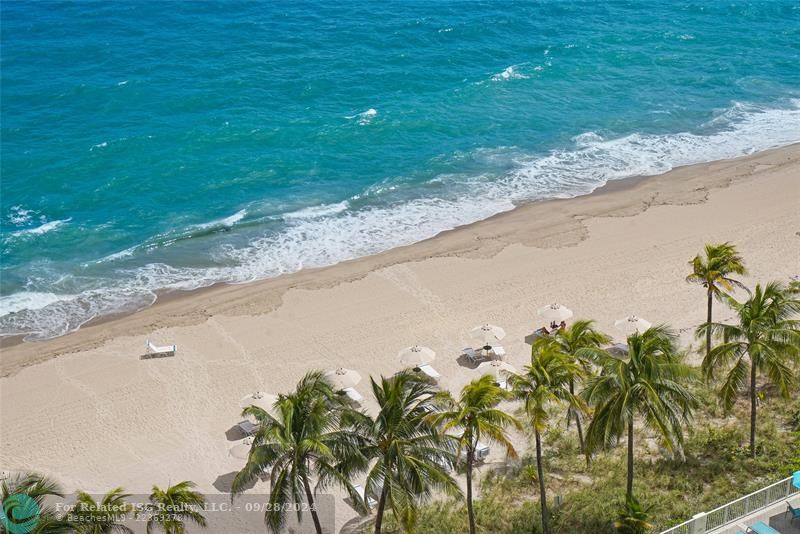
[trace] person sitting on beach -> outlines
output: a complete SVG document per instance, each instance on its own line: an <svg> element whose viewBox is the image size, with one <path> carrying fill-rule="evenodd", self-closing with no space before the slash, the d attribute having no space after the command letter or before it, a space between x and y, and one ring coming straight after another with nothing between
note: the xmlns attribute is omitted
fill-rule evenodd
<svg viewBox="0 0 800 534"><path fill-rule="evenodd" d="M550 330L556 330L558 328L558 324L554 321L552 321L550 325Z"/></svg>
<svg viewBox="0 0 800 534"><path fill-rule="evenodd" d="M548 326L542 326L539 331L541 334L545 335L549 335L550 333L550 332L547 327ZM551 326L552 328L552 325Z"/></svg>
<svg viewBox="0 0 800 534"><path fill-rule="evenodd" d="M566 327L566 322L562 320L558 328L560 330L564 330Z"/></svg>

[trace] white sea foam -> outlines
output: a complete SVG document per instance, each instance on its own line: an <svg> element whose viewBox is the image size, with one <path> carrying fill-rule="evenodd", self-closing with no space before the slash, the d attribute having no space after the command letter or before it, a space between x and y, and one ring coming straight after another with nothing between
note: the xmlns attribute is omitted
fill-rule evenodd
<svg viewBox="0 0 800 534"><path fill-rule="evenodd" d="M117 86L123 86L129 83L128 79L117 83Z"/></svg>
<svg viewBox="0 0 800 534"><path fill-rule="evenodd" d="M74 295L57 295L53 293L23 291L7 296L0 297L0 316L25 310L40 310L46 306L56 302L68 300L75 297Z"/></svg>
<svg viewBox="0 0 800 534"><path fill-rule="evenodd" d="M193 225L192 228L203 230L218 228L230 228L245 217L247 213L247 209L242 209L228 217L204 223Z"/></svg>
<svg viewBox="0 0 800 534"><path fill-rule="evenodd" d="M10 208L7 218L13 225L17 226L21 226L27 224L31 220L33 215L37 213L32 210L23 208L21 205L17 205Z"/></svg>
<svg viewBox="0 0 800 534"><path fill-rule="evenodd" d="M502 81L518 79L526 79L530 77L520 72L519 71L519 65L513 65L508 67L501 72L492 76L492 81Z"/></svg>
<svg viewBox="0 0 800 534"><path fill-rule="evenodd" d="M363 112L349 116L345 117L348 119L358 119L358 125L367 125L371 123L378 113L376 109L371 108Z"/></svg>
<svg viewBox="0 0 800 534"><path fill-rule="evenodd" d="M323 204L315 206L312 206L295 211L286 213L282 216L284 220L299 219L312 219L322 217L335 215L349 209L349 201L342 201L342 202L331 204Z"/></svg>
<svg viewBox="0 0 800 534"><path fill-rule="evenodd" d="M11 238L22 238L42 235L56 230L71 221L71 218L46 222L36 227L17 230L10 235Z"/></svg>
<svg viewBox="0 0 800 534"><path fill-rule="evenodd" d="M92 146L90 149L90 151L94 151L96 149L100 148L104 148L108 146L108 142L102 142Z"/></svg>
<svg viewBox="0 0 800 534"><path fill-rule="evenodd" d="M800 99L787 108L772 110L738 102L696 131L665 135L634 134L610 139L591 131L573 137L572 145L544 154L526 154L513 147L485 149L471 156L511 170L500 176L447 174L433 180L444 198L428 196L354 209L346 202L316 206L283 215L285 226L238 248L230 244L214 252L220 266L209 268L181 268L158 263L117 271L117 279L97 283L76 297L38 297L42 307L23 309L0 317L0 334L25 333L30 338L48 338L73 330L95 316L143 307L154 301L157 290L194 289L222 281L235 283L270 277L304 268L327 265L422 240L442 231L512 209L516 202L541 198L566 197L587 193L611 180L637 175L650 175L665 172L677 166L739 156L800 141ZM26 299L19 293L6 298ZM69 280L59 284L71 287Z"/></svg>

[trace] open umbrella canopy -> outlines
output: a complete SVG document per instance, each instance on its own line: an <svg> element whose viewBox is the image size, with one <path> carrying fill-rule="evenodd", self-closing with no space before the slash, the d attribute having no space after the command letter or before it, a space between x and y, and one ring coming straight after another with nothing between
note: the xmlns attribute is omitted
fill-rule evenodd
<svg viewBox="0 0 800 534"><path fill-rule="evenodd" d="M615 321L615 327L626 335L626 336L631 335L637 332L644 332L652 326L651 323L634 315L627 316L628 317Z"/></svg>
<svg viewBox="0 0 800 534"><path fill-rule="evenodd" d="M415 367L428 364L435 359L435 353L431 348L415 345L403 349L399 351L398 355L402 364L408 366Z"/></svg>
<svg viewBox="0 0 800 534"><path fill-rule="evenodd" d="M549 305L548 305L541 308L537 311L538 315L546 321L550 322L554 321L559 323L565 321L573 316L573 312L561 304L554 303Z"/></svg>
<svg viewBox="0 0 800 534"><path fill-rule="evenodd" d="M341 389L351 388L358 384L361 380L361 375L356 371L340 367L335 370L332 370L325 373L325 376L334 388Z"/></svg>
<svg viewBox="0 0 800 534"><path fill-rule="evenodd" d="M481 375L491 375L498 379L498 380L506 377L504 375L509 373L516 374L517 370L514 366L500 360L493 360L491 361L481 363L476 369Z"/></svg>
<svg viewBox="0 0 800 534"><path fill-rule="evenodd" d="M250 406L256 406L269 413L274 412L274 405L278 399L277 395L257 391L244 397L240 401L240 407L244 409Z"/></svg>
<svg viewBox="0 0 800 534"><path fill-rule="evenodd" d="M230 449L230 455L234 457L234 458L246 460L248 459L251 446L253 442L252 438L248 437L238 444L234 446Z"/></svg>
<svg viewBox="0 0 800 534"><path fill-rule="evenodd" d="M493 346L496 342L501 340L505 337L506 333L501 327L487 323L473 328L470 332L471 337L479 341L486 346Z"/></svg>

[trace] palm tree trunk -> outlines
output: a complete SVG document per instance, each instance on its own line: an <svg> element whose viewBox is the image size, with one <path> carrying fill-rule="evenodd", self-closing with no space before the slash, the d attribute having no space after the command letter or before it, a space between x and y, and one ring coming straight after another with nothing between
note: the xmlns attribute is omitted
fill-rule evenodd
<svg viewBox="0 0 800 534"><path fill-rule="evenodd" d="M544 480L543 463L542 458L541 439L539 431L535 431L536 450L537 470L539 482L541 509L542 529L542 534L549 534L549 520L546 496L546 490Z"/></svg>
<svg viewBox="0 0 800 534"><path fill-rule="evenodd" d="M580 415L577 410L570 406L570 409L574 415L576 423L577 431L579 439L580 449L582 454L585 454L585 447L581 421ZM570 394L574 397L574 381L570 379L569 389L570 387ZM588 456L587 458L587 464L588 462Z"/></svg>
<svg viewBox="0 0 800 534"><path fill-rule="evenodd" d="M315 528L317 534L322 534L322 529L316 509L313 497L310 486L307 479L304 478L303 482L307 500L312 517Z"/></svg>
<svg viewBox="0 0 800 534"><path fill-rule="evenodd" d="M706 340L706 357L708 357L711 351L712 339L711 330L710 326L712 322L713 293L710 289L707 294L707 317Z"/></svg>
<svg viewBox="0 0 800 534"><path fill-rule="evenodd" d="M755 360L751 357L750 395L751 406L750 419L750 453L752 458L755 458L756 454L756 412L757 408L756 381L756 369Z"/></svg>
<svg viewBox="0 0 800 534"><path fill-rule="evenodd" d="M388 489L384 480L384 487L382 488L376 512L375 531L374 529L375 534L381 534L382 522L387 496Z"/></svg>
<svg viewBox="0 0 800 534"><path fill-rule="evenodd" d="M474 459L474 449L470 446L467 451L466 474L466 496L468 513L470 534L476 534L476 527L473 506L472 483L472 471Z"/></svg>
<svg viewBox="0 0 800 534"><path fill-rule="evenodd" d="M633 425L633 417L631 417L628 423L628 436L627 459L627 479L626 494L629 500L633 495L634 458Z"/></svg>

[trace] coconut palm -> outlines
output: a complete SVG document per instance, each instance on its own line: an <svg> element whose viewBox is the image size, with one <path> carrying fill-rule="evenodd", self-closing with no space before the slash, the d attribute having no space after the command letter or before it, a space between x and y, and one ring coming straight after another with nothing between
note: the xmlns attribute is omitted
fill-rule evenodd
<svg viewBox="0 0 800 534"><path fill-rule="evenodd" d="M602 357L600 374L588 380L582 396L594 409L594 415L587 429L587 449L590 453L606 446L613 446L627 430L627 474L626 499L633 498L634 458L634 422L637 417L641 418L647 427L656 430L668 449L677 455L682 456L683 428L690 421L693 409L698 405L698 400L686 385L694 378L694 370L683 362L684 355L677 350L677 335L664 325L652 327L642 333L636 333L628 337L628 358L624 360L608 356Z"/></svg>
<svg viewBox="0 0 800 534"><path fill-rule="evenodd" d="M54 510L45 504L45 498L50 497L63 497L63 491L57 483L43 476L33 473L21 473L3 481L0 485L1 500L3 504L3 527L7 530L6 521L19 525L20 529L24 528L33 534L65 534L74 532L71 525L65 521L58 518Z"/></svg>
<svg viewBox="0 0 800 534"><path fill-rule="evenodd" d="M733 407L738 391L747 388L750 399L750 453L754 458L756 451L756 425L757 397L756 384L759 373L764 373L780 395L788 399L796 379L792 364L797 361L800 354L800 322L795 318L800 311L800 301L797 294L777 282L772 282L763 287L759 283L749 299L742 304L727 296L726 302L736 313L738 324L734 325L715 323L701 326L698 330L699 334L711 332L722 334L723 342L712 350L703 360L702 369L706 380L713 379L718 371L724 370L726 374L719 392L720 399L725 409L729 410Z"/></svg>
<svg viewBox="0 0 800 534"><path fill-rule="evenodd" d="M453 399L449 392L440 392L435 398L441 410L430 418L435 423L441 426L443 433L457 432L459 457L464 451L466 458L466 496L470 530L470 534L476 533L472 493L472 473L477 445L480 439L505 446L507 455L515 458L517 454L506 433L506 428L510 426L521 428L520 423L513 417L496 408L499 402L509 397L508 393L497 385L493 376L486 375L465 385L458 400Z"/></svg>
<svg viewBox="0 0 800 534"><path fill-rule="evenodd" d="M569 356L559 351L549 340L540 338L533 345L531 364L525 367L523 374L510 376L509 380L515 397L524 401L524 410L530 421L535 435L537 469L540 494L542 529L543 534L549 534L549 517L546 496L541 436L547 428L550 418L547 409L551 404L565 402L578 409L583 410L584 403L570 392L569 384L582 375L582 367Z"/></svg>
<svg viewBox="0 0 800 534"><path fill-rule="evenodd" d="M542 338L553 340L558 350L580 365L585 375L592 374L592 363L600 360L605 354L601 346L610 342L610 337L595 329L591 320L578 320L567 328L558 330L549 338ZM568 413L567 424L574 418L576 423L581 452L585 454L585 448L581 417L579 411L570 406ZM575 395L575 380L571 379L569 385L570 394Z"/></svg>
<svg viewBox="0 0 800 534"><path fill-rule="evenodd" d="M123 524L127 514L134 511L134 507L124 501L131 495L125 493L120 486L107 492L99 502L95 501L92 496L85 492L79 492L74 510L70 514L70 518L75 534L109 534L118 533L133 534L133 530L127 526Z"/></svg>
<svg viewBox="0 0 800 534"><path fill-rule="evenodd" d="M369 471L365 484L366 500L373 499L377 500L375 533L380 534L385 510L388 506L405 530L414 531L418 505L430 499L435 490L451 496L462 496L461 492L453 478L448 473L456 460L457 440L442 433L437 428L430 416L436 409L432 400L437 390L416 372L405 370L389 378L382 377L378 383L371 378L372 390L380 410L374 419L362 419L355 422L358 426L353 430L368 439L363 454L376 462Z"/></svg>
<svg viewBox="0 0 800 534"><path fill-rule="evenodd" d="M242 414L255 417L259 423L246 465L234 478L232 489L234 495L242 492L246 486L268 470L271 484L270 502L265 515L265 523L270 531L279 533L285 524L285 508L296 508L299 521L304 508L310 510L316 533L321 534L322 530L315 504L315 493L334 483L344 487L357 503L361 500L350 482L350 475L357 470L366 468L366 460L359 450L360 440L358 435L339 426L344 416L352 411L319 371L311 371L301 380L292 394L280 396L276 404L276 417L255 406L247 407ZM312 478L318 481L312 492Z"/></svg>
<svg viewBox="0 0 800 534"><path fill-rule="evenodd" d="M206 502L202 494L193 490L195 484L190 481L184 481L177 484L168 486L165 490L154 485L149 499L152 513L147 523L147 534L163 529L165 534L184 534L186 521L191 522L201 527L206 528L206 521L203 515L198 509L202 509Z"/></svg>
<svg viewBox="0 0 800 534"><path fill-rule="evenodd" d="M726 292L730 292L736 287L744 288L743 284L728 275L734 274L745 275L746 271L742 258L734 245L727 242L721 244L706 244L705 249L705 258L698 255L689 262L692 267L692 273L686 277L687 282L699 284L706 288L707 296L707 325L712 323L713 298L721 299ZM706 358L712 347L711 336L712 332L710 328L706 332Z"/></svg>

